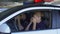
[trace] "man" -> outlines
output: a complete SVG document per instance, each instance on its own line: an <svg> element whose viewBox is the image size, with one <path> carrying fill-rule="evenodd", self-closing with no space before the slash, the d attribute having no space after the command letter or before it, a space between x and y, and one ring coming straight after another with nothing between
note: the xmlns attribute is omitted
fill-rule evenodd
<svg viewBox="0 0 60 34"><path fill-rule="evenodd" d="M17 23L19 31L24 31L28 23L26 19L27 18L26 13L25 15L24 13L20 15L15 18L15 21L18 21L15 23Z"/></svg>

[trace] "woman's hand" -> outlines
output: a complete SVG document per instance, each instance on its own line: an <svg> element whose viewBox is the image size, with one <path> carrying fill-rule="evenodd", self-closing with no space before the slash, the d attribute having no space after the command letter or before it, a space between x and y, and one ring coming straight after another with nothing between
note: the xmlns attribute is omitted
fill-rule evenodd
<svg viewBox="0 0 60 34"><path fill-rule="evenodd" d="M29 28L33 22L33 25L32 30L36 30L36 25L37 21L35 17L32 17L30 20L30 22L26 28L25 30L29 30Z"/></svg>
<svg viewBox="0 0 60 34"><path fill-rule="evenodd" d="M36 25L37 21L35 17L33 17L32 20L33 26L33 30L36 30Z"/></svg>
<svg viewBox="0 0 60 34"><path fill-rule="evenodd" d="M33 17L32 20L33 23L36 23L37 21L35 17Z"/></svg>

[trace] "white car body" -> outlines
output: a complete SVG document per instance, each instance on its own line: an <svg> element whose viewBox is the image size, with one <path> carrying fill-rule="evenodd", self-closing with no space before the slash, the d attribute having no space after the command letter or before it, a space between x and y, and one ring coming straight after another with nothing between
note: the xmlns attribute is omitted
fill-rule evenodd
<svg viewBox="0 0 60 34"><path fill-rule="evenodd" d="M60 10L60 8L58 7L29 7L31 8L26 8L18 11L10 15L4 19L0 21L0 32L6 33L10 33L11 32L9 26L6 24L4 23L9 20L15 16L23 12L31 10L40 9L51 9L56 10L54 9L59 10ZM23 32L13 32L10 34L60 34L60 29L52 29L48 30L45 30L35 31Z"/></svg>

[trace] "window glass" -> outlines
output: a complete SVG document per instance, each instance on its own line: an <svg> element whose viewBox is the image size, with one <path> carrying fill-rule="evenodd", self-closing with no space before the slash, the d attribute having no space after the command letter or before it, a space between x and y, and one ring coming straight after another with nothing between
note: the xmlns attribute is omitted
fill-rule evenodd
<svg viewBox="0 0 60 34"><path fill-rule="evenodd" d="M58 11L53 11L52 14L52 27L53 29L60 28L60 12Z"/></svg>
<svg viewBox="0 0 60 34"><path fill-rule="evenodd" d="M12 32L16 32L21 31L21 32L24 31L31 31L42 30L51 29L52 27L52 21L51 23L52 19L51 21L52 14L51 16L51 11L47 10L30 10L32 11L27 11L22 13L18 15L6 22L10 28Z"/></svg>

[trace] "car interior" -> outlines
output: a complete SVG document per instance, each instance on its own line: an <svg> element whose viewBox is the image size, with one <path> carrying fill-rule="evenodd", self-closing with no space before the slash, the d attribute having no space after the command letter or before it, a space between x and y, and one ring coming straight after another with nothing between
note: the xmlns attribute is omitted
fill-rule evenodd
<svg viewBox="0 0 60 34"><path fill-rule="evenodd" d="M27 11L20 14L11 19L6 22L9 27L10 27L12 33L13 32L20 32L31 31L42 30L51 29L52 28L52 24L51 20L52 22L51 17L52 17L51 13L52 15L51 10L29 10L31 11ZM37 15L41 15L41 21L44 21L41 23L46 25L44 26L42 25L41 29L39 29L39 25L37 26L36 24L36 28L37 29L33 30L33 25L31 24L28 30L26 29L30 23L32 16L33 18L34 13L37 13ZM41 12L41 14L38 13ZM36 20L37 20L37 19L36 18ZM43 28L44 27L46 28Z"/></svg>

